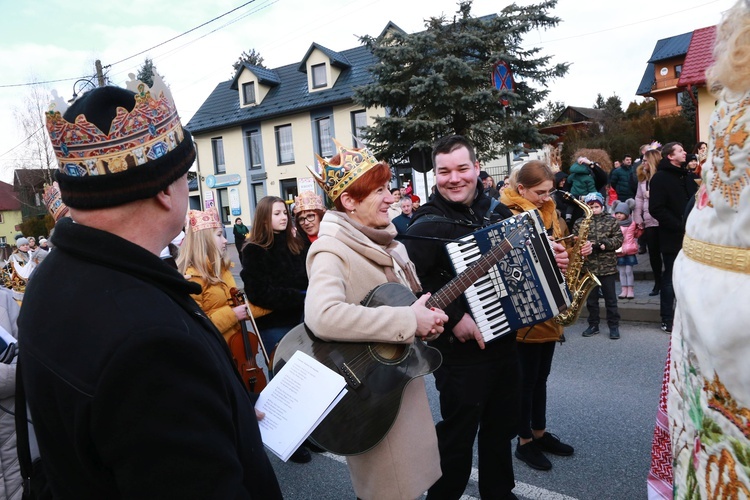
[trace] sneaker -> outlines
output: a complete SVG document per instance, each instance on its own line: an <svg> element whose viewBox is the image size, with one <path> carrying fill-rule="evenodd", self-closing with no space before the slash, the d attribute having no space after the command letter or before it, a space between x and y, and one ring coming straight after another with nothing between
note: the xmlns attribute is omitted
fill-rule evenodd
<svg viewBox="0 0 750 500"><path fill-rule="evenodd" d="M519 438L515 452L516 457L534 469L546 471L552 469L552 464L543 454L537 445L537 441L533 440L523 445L520 444L520 440Z"/></svg>
<svg viewBox="0 0 750 500"><path fill-rule="evenodd" d="M664 322L662 322L661 326L661 330L667 333L671 333L672 331L672 325L668 323Z"/></svg>
<svg viewBox="0 0 750 500"><path fill-rule="evenodd" d="M303 463L307 463L311 461L312 457L308 449L304 446L301 446L291 455L290 460L293 462L302 464Z"/></svg>
<svg viewBox="0 0 750 500"><path fill-rule="evenodd" d="M660 294L660 290L658 288L654 288L648 295L654 297L652 296L656 296Z"/></svg>
<svg viewBox="0 0 750 500"><path fill-rule="evenodd" d="M571 446L560 441L560 439L555 435L548 432L545 432L541 438L535 439L533 441L541 451L561 456L571 456L574 452L574 448Z"/></svg>
<svg viewBox="0 0 750 500"><path fill-rule="evenodd" d="M589 325L588 328L583 331L582 334L583 337L590 337L599 333L599 329L598 325Z"/></svg>
<svg viewBox="0 0 750 500"><path fill-rule="evenodd" d="M609 338L612 339L620 339L619 327L611 327L609 331Z"/></svg>

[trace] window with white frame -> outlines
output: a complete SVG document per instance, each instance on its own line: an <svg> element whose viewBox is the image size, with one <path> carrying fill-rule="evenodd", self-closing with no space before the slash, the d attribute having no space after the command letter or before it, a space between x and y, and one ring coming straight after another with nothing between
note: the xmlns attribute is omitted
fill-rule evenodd
<svg viewBox="0 0 750 500"><path fill-rule="evenodd" d="M332 140L331 121L331 117L324 117L316 120L315 123L318 141L318 149L320 152L320 156L326 158L334 156L334 146Z"/></svg>
<svg viewBox="0 0 750 500"><path fill-rule="evenodd" d="M226 168L224 154L223 144L223 140L220 136L219 138L214 138L211 140L212 144L212 148L214 164L214 172L218 174L226 173Z"/></svg>
<svg viewBox="0 0 750 500"><path fill-rule="evenodd" d="M247 105L256 103L255 90L254 82L249 82L242 85L243 100L243 104Z"/></svg>
<svg viewBox="0 0 750 500"><path fill-rule="evenodd" d="M294 163L293 137L291 124L284 125L275 127L275 132L277 155L278 164L283 164Z"/></svg>
<svg viewBox="0 0 750 500"><path fill-rule="evenodd" d="M326 66L325 62L320 64L314 65L311 67L312 73L312 84L313 88L321 88L327 86L327 79Z"/></svg>
<svg viewBox="0 0 750 500"><path fill-rule="evenodd" d="M245 132L245 137L249 159L249 169L258 169L262 168L262 157L261 136L259 130L250 130Z"/></svg>
<svg viewBox="0 0 750 500"><path fill-rule="evenodd" d="M367 126L367 119L366 110L359 110L351 113L352 129L352 133L356 138L359 144L354 144L355 147L359 147L365 144L364 142L363 131L362 129Z"/></svg>

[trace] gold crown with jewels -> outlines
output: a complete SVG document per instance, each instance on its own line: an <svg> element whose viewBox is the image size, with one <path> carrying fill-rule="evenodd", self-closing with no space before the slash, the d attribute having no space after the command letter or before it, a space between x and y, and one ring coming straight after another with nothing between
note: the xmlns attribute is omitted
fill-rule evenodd
<svg viewBox="0 0 750 500"><path fill-rule="evenodd" d="M332 140L340 157L340 165L332 165L326 160L316 155L322 173L317 173L308 167L315 179L330 199L334 201L362 175L380 163L366 148L358 149L345 147L333 137Z"/></svg>

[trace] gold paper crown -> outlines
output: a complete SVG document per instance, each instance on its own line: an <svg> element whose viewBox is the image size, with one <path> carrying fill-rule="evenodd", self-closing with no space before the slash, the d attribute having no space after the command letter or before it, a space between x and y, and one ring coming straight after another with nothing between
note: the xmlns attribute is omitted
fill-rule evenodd
<svg viewBox="0 0 750 500"><path fill-rule="evenodd" d="M201 230L213 228L223 228L224 226L215 207L212 207L205 211L193 210L189 210L188 215L188 224L194 233Z"/></svg>
<svg viewBox="0 0 750 500"><path fill-rule="evenodd" d="M44 189L43 198L44 203L48 211L56 223L61 218L66 216L69 210L66 204L62 200L60 190L57 182L53 182L53 185L45 185Z"/></svg>
<svg viewBox="0 0 750 500"><path fill-rule="evenodd" d="M311 191L302 191L294 200L295 204L293 214L296 215L303 211L315 210L320 211L326 211L321 196Z"/></svg>
<svg viewBox="0 0 750 500"><path fill-rule="evenodd" d="M340 165L332 165L320 156L316 155L322 171L322 175L317 173L310 169L316 181L321 187L329 198L334 201L340 196L343 191L351 185L361 176L379 163L371 153L366 148L358 149L350 149L345 147L334 138L332 138L341 159Z"/></svg>

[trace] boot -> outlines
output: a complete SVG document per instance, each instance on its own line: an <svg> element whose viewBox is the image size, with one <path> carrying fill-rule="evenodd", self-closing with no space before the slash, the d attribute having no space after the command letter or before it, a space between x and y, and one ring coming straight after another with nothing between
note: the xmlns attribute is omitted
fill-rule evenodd
<svg viewBox="0 0 750 500"><path fill-rule="evenodd" d="M622 287L621 293L618 296L619 299L625 299L627 296L627 288L629 287L623 286Z"/></svg>
<svg viewBox="0 0 750 500"><path fill-rule="evenodd" d="M626 291L626 298L629 299L633 299L634 297L634 286L628 286Z"/></svg>

